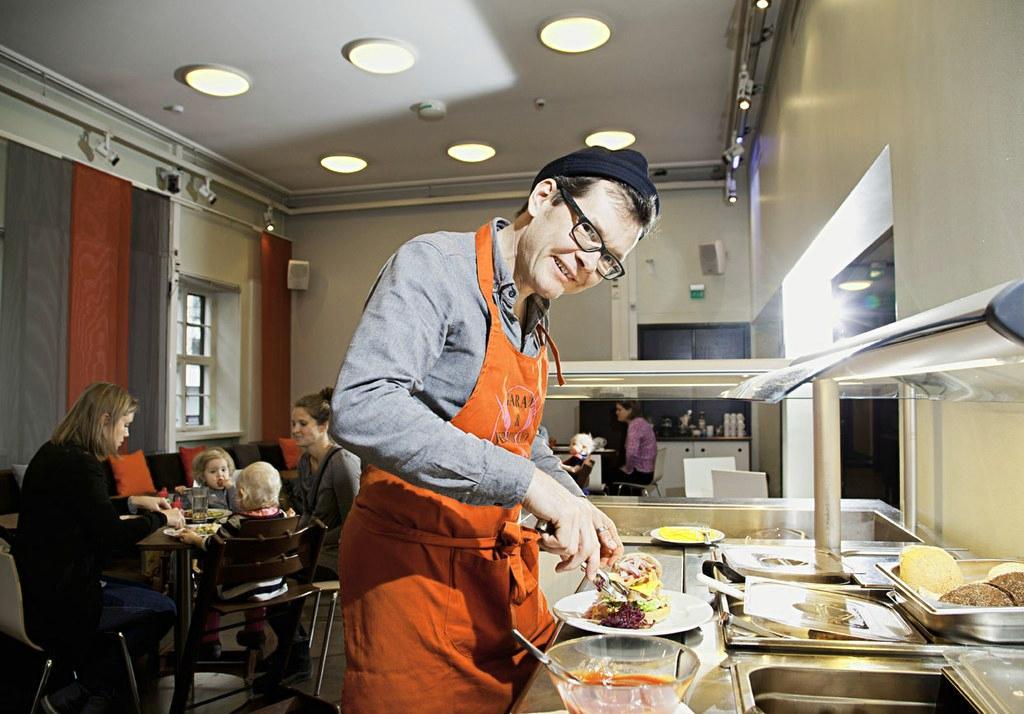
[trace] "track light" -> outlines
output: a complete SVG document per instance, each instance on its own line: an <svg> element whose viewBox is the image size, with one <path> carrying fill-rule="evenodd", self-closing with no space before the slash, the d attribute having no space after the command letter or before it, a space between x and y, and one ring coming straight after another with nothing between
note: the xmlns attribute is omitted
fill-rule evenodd
<svg viewBox="0 0 1024 714"><path fill-rule="evenodd" d="M264 223L266 231L271 232L275 230L273 215L273 209L269 204L263 216Z"/></svg>
<svg viewBox="0 0 1024 714"><path fill-rule="evenodd" d="M744 152L744 148L742 144L738 143L734 143L722 154L722 160L731 170L735 171L741 165Z"/></svg>
<svg viewBox="0 0 1024 714"><path fill-rule="evenodd" d="M181 189L181 173L176 169L166 169L162 167L157 167L157 173L158 179L168 193L175 194L179 193Z"/></svg>
<svg viewBox="0 0 1024 714"><path fill-rule="evenodd" d="M206 200L212 206L217 200L217 196L211 186L211 178L207 177L204 182L196 189L197 194Z"/></svg>
<svg viewBox="0 0 1024 714"><path fill-rule="evenodd" d="M767 10L771 5L771 0L756 0L754 4L757 9L762 10Z"/></svg>
<svg viewBox="0 0 1024 714"><path fill-rule="evenodd" d="M95 152L106 159L112 166L116 166L120 160L120 158L116 151L112 148L111 141L111 135L108 133L104 133L102 141L99 141L94 148Z"/></svg>
<svg viewBox="0 0 1024 714"><path fill-rule="evenodd" d="M725 198L728 204L732 205L737 202L737 187L735 177L732 171L728 171L726 175L725 184Z"/></svg>
<svg viewBox="0 0 1024 714"><path fill-rule="evenodd" d="M738 108L742 111L746 111L750 109L751 103L751 99L753 92L753 83L746 69L743 69L739 75L737 95L737 100Z"/></svg>

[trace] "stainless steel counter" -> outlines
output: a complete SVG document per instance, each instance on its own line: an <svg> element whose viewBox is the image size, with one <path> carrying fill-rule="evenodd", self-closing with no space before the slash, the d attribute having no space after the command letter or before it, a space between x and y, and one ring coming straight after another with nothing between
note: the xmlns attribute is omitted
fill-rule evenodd
<svg viewBox="0 0 1024 714"><path fill-rule="evenodd" d="M661 546L647 535L651 529L660 525L699 523L725 531L728 543L743 543L746 533L768 527L796 528L813 535L813 501L809 499L766 499L762 501L717 501L709 499L666 499L594 498L594 503L613 518L622 534L628 552L641 549L656 556L663 565L665 589L680 590L713 603L717 601L697 579L703 561L712 556L709 547ZM740 684L733 679L731 666L743 664L746 671L759 666L812 664L849 670L854 665L868 669L937 673L943 662L938 658L900 659L888 657L834 657L736 652L727 652L716 607L716 617L696 629L668 637L693 648L701 660L701 669L685 700L694 712L736 712ZM880 501L846 500L843 504L843 553L856 555L868 553L895 554L907 543L920 541L899 525L899 512ZM547 672L540 667L511 711L520 714L565 710ZM591 634L564 624L556 632L556 642ZM592 589L591 584L584 580L579 589Z"/></svg>

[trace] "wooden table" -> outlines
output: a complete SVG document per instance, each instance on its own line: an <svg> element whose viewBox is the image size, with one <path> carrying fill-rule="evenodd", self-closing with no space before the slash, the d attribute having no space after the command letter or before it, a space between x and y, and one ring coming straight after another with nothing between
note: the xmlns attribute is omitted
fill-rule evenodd
<svg viewBox="0 0 1024 714"><path fill-rule="evenodd" d="M185 643L192 616L191 576L192 547L178 539L167 535L163 532L165 528L161 527L138 542L137 547L142 551L165 552L171 554L173 586L171 592L177 611L177 619L174 636L175 658L180 659L184 652Z"/></svg>

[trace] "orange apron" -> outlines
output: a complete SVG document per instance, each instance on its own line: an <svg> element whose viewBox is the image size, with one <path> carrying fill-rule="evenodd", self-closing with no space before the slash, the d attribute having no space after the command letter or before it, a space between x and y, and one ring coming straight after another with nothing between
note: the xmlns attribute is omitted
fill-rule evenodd
<svg viewBox="0 0 1024 714"><path fill-rule="evenodd" d="M413 485L372 465L364 471L359 492L341 535L339 566L346 658L341 710L347 714L362 712L504 712L509 708L533 671L533 661L510 635L514 626L540 647L546 646L556 628L537 580L538 532L517 525L521 507L473 506ZM528 458L540 422L546 390L547 358L544 348L536 358L524 356L507 340L493 295L494 283L491 229L489 223L476 232L477 280L491 316L486 352L474 392L451 422L453 426Z"/></svg>

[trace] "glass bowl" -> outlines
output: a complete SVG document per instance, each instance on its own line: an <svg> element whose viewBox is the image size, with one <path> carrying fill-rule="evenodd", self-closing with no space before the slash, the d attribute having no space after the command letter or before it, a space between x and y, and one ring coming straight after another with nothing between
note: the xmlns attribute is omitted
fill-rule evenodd
<svg viewBox="0 0 1024 714"><path fill-rule="evenodd" d="M629 711L639 711L648 714L672 714L677 711L685 693L699 670L700 660L692 649L667 639L647 636L597 635L565 641L546 651L549 657L580 679L582 683L574 682L549 669L550 674L568 711L572 714L616 714Z"/></svg>

